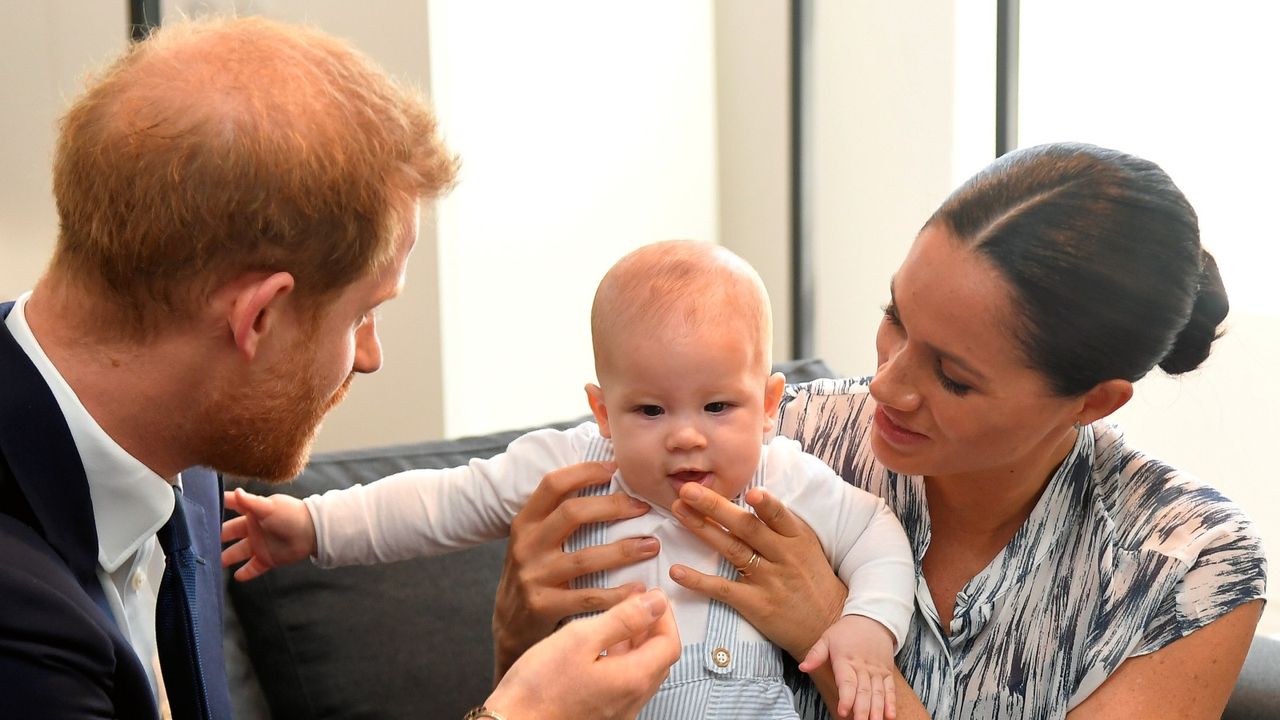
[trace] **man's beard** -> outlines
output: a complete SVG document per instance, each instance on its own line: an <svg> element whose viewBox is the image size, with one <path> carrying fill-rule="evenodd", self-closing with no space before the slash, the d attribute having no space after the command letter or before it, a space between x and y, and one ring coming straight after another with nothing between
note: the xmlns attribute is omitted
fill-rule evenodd
<svg viewBox="0 0 1280 720"><path fill-rule="evenodd" d="M265 370L265 376L254 382L231 388L211 400L202 416L209 424L208 440L202 462L223 473L279 483L290 480L302 472L324 416L344 399L354 376L350 374L335 391L327 395L321 390L314 342L309 341L302 344L296 352Z"/></svg>

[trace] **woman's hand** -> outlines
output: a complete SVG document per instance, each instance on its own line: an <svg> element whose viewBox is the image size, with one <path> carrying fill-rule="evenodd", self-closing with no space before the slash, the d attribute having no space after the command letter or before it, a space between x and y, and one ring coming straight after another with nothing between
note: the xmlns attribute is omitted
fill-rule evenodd
<svg viewBox="0 0 1280 720"><path fill-rule="evenodd" d="M800 661L817 640L840 616L848 590L834 573L813 529L788 510L777 498L758 488L748 492L746 498L756 514L743 510L726 499L691 482L683 486L672 510L685 526L739 568L749 568L737 582L701 573L681 564L671 567L671 578L679 584L730 605L774 643ZM760 560L752 562L753 553L758 553Z"/></svg>
<svg viewBox="0 0 1280 720"><path fill-rule="evenodd" d="M657 555L659 544L655 538L633 538L565 554L562 543L583 524L639 517L649 511L649 505L621 493L591 497L567 497L579 489L608 482L617 466L613 463L591 462L570 466L547 474L512 523L503 572L498 588L492 626L495 645L495 682L501 679L514 662L529 648L552 633L563 618L584 612L605 610L644 588L632 585L601 589L570 589L570 582L579 576L627 565Z"/></svg>

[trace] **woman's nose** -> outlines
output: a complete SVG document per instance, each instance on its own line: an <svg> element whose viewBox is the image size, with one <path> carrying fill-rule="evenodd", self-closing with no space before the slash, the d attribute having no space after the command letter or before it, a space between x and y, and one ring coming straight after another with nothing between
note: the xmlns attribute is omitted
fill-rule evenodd
<svg viewBox="0 0 1280 720"><path fill-rule="evenodd" d="M870 393L877 403L906 412L917 410L922 400L915 379L911 356L905 343L883 354L878 368L870 384Z"/></svg>

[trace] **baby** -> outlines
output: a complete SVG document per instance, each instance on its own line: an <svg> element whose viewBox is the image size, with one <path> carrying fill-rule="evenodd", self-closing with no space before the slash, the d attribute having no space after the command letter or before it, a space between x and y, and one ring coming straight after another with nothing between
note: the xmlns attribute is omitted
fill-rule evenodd
<svg viewBox="0 0 1280 720"><path fill-rule="evenodd" d="M584 493L625 492L652 505L652 511L634 519L582 527L564 544L567 552L628 537L654 536L662 543L657 557L587 579L583 583L610 586L632 583L661 587L670 597L684 646L681 658L640 718L793 718L798 716L783 677L782 652L728 607L677 585L667 574L675 563L734 580L760 570L758 554L742 568L736 568L681 525L669 510L684 483L697 483L745 507L746 491L759 486L774 494L814 529L834 569L850 589L841 619L825 632L804 670L830 658L839 689L838 714L879 715L881 704L869 702L873 693L884 693L884 716L893 717L893 653L906 634L913 609L915 567L903 530L881 500L842 481L833 470L785 437L761 443L773 429L784 384L782 374L771 374L771 310L762 281L747 263L719 245L671 240L646 246L624 257L608 271L596 292L591 321L598 385L586 385L586 395L595 420L566 431L538 430L513 441L505 453L453 469L407 471L373 483L299 500L280 494L264 498L237 490L227 495L227 505L243 514L225 523L222 540L241 540L224 551L223 565L250 560L235 576L244 581L273 567L311 557L322 566L382 562L453 551L506 536L513 518L546 473L582 461L617 461L612 481Z"/></svg>

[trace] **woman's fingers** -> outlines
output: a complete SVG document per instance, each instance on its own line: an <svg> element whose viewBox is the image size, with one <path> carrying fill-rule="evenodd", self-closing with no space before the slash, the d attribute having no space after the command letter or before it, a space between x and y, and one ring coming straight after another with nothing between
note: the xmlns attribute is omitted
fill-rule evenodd
<svg viewBox="0 0 1280 720"><path fill-rule="evenodd" d="M535 518L545 518L558 508L563 498L568 494L582 488L605 483L611 478L616 469L616 462L587 462L561 468L546 474L530 496L520 514Z"/></svg>
<svg viewBox="0 0 1280 720"><path fill-rule="evenodd" d="M493 622L496 670L499 677L528 648L552 632L563 617L611 608L633 593L636 588L570 589L573 578L630 564L657 554L658 544L655 538L632 538L571 553L563 552L563 543L580 525L637 517L649 511L650 506L621 493L602 496L568 497L579 489L609 481L616 468L614 463L590 462L548 472L512 522L503 574L498 587Z"/></svg>
<svg viewBox="0 0 1280 720"><path fill-rule="evenodd" d="M632 518L645 514L651 509L648 504L622 493L613 493L607 495L569 498L564 500L538 523L538 533L545 544L559 546L579 527L587 524L613 521ZM531 515L527 519L532 522L536 516Z"/></svg>
<svg viewBox="0 0 1280 720"><path fill-rule="evenodd" d="M798 537L808 530L806 523L793 513L775 496L761 488L754 488L745 495L746 502L752 506L758 519L775 532L786 537Z"/></svg>
<svg viewBox="0 0 1280 720"><path fill-rule="evenodd" d="M716 522L707 522L703 516L681 499L673 502L672 511L685 527L724 557L737 568L743 568L747 566L756 550ZM738 508L733 508L739 512L745 512ZM762 557L767 557L767 553L762 553Z"/></svg>
<svg viewBox="0 0 1280 720"><path fill-rule="evenodd" d="M740 611L755 606L753 593L754 589L743 583L731 581L720 576L704 574L684 565L673 565L668 575L679 585L725 603Z"/></svg>
<svg viewBox="0 0 1280 720"><path fill-rule="evenodd" d="M652 537L642 537L625 539L604 545L585 548L571 553L561 553L549 559L542 570L539 580L549 585L567 585L575 578L632 564L657 555L660 547L659 541Z"/></svg>
<svg viewBox="0 0 1280 720"><path fill-rule="evenodd" d="M755 498L763 502L773 518L781 527L777 528L767 524L754 514L737 506L729 500L692 483L688 483L680 489L680 502L695 511L693 525L681 518L687 527L695 529L696 515L700 514L725 530L748 547L744 557L726 556L739 567L748 560L752 551L758 551L765 559L776 560L779 540L800 535L802 522L774 498L762 490L754 489L748 495L748 500Z"/></svg>

